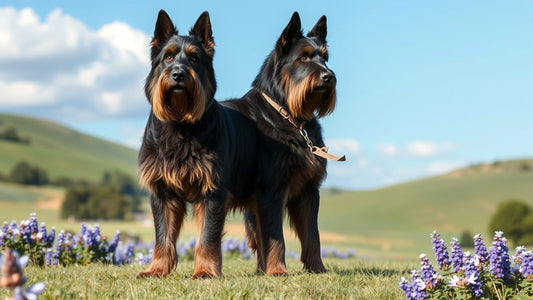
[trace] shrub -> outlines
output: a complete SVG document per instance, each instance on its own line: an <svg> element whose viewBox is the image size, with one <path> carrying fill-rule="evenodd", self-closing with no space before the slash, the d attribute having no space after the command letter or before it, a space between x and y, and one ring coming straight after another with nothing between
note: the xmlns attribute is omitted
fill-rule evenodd
<svg viewBox="0 0 533 300"><path fill-rule="evenodd" d="M39 167L30 165L28 162L22 161L15 165L10 174L11 181L16 183L28 185L43 185L49 183L48 176L47 172Z"/></svg>
<svg viewBox="0 0 533 300"><path fill-rule="evenodd" d="M499 230L504 231L509 239L514 245L518 245L519 241L524 237L524 229L522 223L531 213L531 208L525 203L519 200L512 199L501 203L492 217L489 223L489 231L494 232Z"/></svg>

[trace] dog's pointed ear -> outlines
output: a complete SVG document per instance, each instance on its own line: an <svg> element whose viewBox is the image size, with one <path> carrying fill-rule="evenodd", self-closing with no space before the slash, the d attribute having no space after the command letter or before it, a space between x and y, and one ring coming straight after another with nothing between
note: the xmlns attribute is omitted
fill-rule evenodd
<svg viewBox="0 0 533 300"><path fill-rule="evenodd" d="M303 37L300 18L298 12L294 12L291 19L279 38L276 45L276 49L282 53L286 53L287 49L288 49L299 39Z"/></svg>
<svg viewBox="0 0 533 300"><path fill-rule="evenodd" d="M323 15L318 21L315 25L312 30L308 32L307 37L315 37L319 39L322 43L326 43L327 29L327 19L325 15Z"/></svg>
<svg viewBox="0 0 533 300"><path fill-rule="evenodd" d="M190 30L189 34L198 38L202 43L207 53L212 57L213 57L215 51L214 48L215 45L213 36L212 35L212 29L209 14L207 11L204 11L199 17L194 26Z"/></svg>
<svg viewBox="0 0 533 300"><path fill-rule="evenodd" d="M159 52L166 41L173 35L179 34L176 28L168 15L164 10L160 10L158 16L156 23L154 32L154 36L151 42L152 50L152 61Z"/></svg>

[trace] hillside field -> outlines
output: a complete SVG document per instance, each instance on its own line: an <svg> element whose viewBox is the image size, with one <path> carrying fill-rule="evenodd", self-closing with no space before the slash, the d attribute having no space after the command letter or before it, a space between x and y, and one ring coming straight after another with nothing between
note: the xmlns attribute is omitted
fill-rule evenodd
<svg viewBox="0 0 533 300"><path fill-rule="evenodd" d="M473 234L482 233L489 242L493 233L486 232L490 217L500 202L511 199L520 199L533 206L533 159L517 159L476 165L440 176L428 178L368 191L340 191L323 189L319 217L322 245L329 247L334 246L341 249L354 248L360 257L407 259L416 259L420 252L432 252L429 234L436 229L448 243L452 236L459 237L463 231L468 230ZM52 176L65 176L77 179L98 180L104 171L122 170L136 177L136 150L83 134L52 122L23 117L0 114L0 132L9 127L14 127L22 137L30 140L30 144L20 144L0 140L0 173L7 174L17 161L26 160L43 168ZM59 219L59 208L64 195L64 188L47 186L43 187L23 186L0 182L0 222L27 219L30 212L36 212L39 220L57 228L78 232L80 223ZM150 213L148 208L146 218L133 222L100 222L104 233L111 236L118 229L127 234L136 235L147 241L152 241L154 233L150 220ZM234 237L244 237L241 215L229 215L225 234ZM288 226L286 226L286 237L289 250L299 251L299 246ZM196 235L196 227L190 220L182 233L183 239ZM144 205L149 206L147 198Z"/></svg>

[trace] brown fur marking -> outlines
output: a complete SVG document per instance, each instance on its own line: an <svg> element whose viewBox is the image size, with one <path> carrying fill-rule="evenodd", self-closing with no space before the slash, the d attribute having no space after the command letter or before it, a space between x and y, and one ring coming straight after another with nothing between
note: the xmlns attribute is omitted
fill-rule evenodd
<svg viewBox="0 0 533 300"><path fill-rule="evenodd" d="M319 117L322 117L334 111L336 100L336 94L334 88L327 97L318 99L317 101L309 101L309 100L319 80L316 78L320 75L317 73L310 74L306 79L299 82L294 81L289 71L284 68L281 72L282 80L281 85L284 90L287 97L287 102L289 110L294 117L301 118L308 120L313 118L315 110L317 111Z"/></svg>
<svg viewBox="0 0 533 300"><path fill-rule="evenodd" d="M177 163L163 160L163 164L157 156L150 156L140 163L140 184L144 187L148 188L153 193L157 193L157 183L160 181L180 192L190 192L186 196L190 201L214 191L216 189L218 180L214 167L216 159L215 154L205 153L200 153L194 161L191 157L189 161ZM190 187L196 187L193 189Z"/></svg>
<svg viewBox="0 0 533 300"><path fill-rule="evenodd" d="M266 274L276 276L283 276L288 275L285 265L284 258L284 248L281 242L272 242L269 248L267 257L266 258Z"/></svg>

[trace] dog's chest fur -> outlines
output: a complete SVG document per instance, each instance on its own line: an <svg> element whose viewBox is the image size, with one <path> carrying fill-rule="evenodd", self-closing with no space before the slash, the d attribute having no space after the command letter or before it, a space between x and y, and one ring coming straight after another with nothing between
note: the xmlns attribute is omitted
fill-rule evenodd
<svg viewBox="0 0 533 300"><path fill-rule="evenodd" d="M140 170L140 183L156 194L162 192L173 192L178 196L190 202L196 201L198 197L203 196L215 190L218 179L216 164L217 158L215 152L201 143L198 137L171 124L164 124L152 121L148 123L139 156Z"/></svg>
<svg viewBox="0 0 533 300"><path fill-rule="evenodd" d="M319 186L326 175L326 160L313 154L307 145L304 139L297 130L284 123L287 120L279 120L284 128L269 126L272 124L262 123L259 129L269 140L275 140L278 144L271 156L274 161L270 162L278 167L277 170L281 171L279 175L282 183L287 186L288 196L290 198L301 193L302 189ZM318 132L311 131L309 133L312 140L314 134L320 134L320 129L317 128Z"/></svg>

